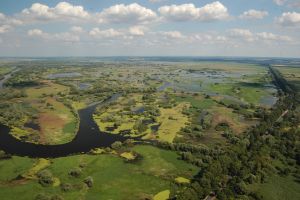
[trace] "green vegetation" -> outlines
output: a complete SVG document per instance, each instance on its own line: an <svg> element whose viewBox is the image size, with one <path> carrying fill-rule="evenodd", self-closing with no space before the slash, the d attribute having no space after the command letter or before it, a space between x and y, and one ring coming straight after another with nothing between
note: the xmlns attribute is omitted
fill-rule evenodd
<svg viewBox="0 0 300 200"><path fill-rule="evenodd" d="M299 199L299 160L300 114L298 86L300 78L298 68L289 66L277 66L270 68L256 64L225 62L159 63L128 62L124 63L108 62L83 63L55 61L37 61L32 63L26 62L18 68L4 84L5 88L0 88L0 123L8 126L11 130L10 134L19 140L45 145L54 145L67 143L74 139L80 123L79 114L85 108L90 111L91 105L97 105L95 112L91 113L94 121L103 133L99 132L93 126L94 134L109 134L114 137L125 136L129 138L123 142L114 140L106 146L94 145L90 151L58 158L32 158L13 156L0 151L0 197L7 199L89 199L106 199L121 200L150 199L161 200L174 199L178 200L209 199L247 199L251 200L270 199ZM0 77L14 70L14 64L0 67ZM264 98L275 98L276 102L263 103ZM105 102L114 94L118 97Z"/></svg>
<svg viewBox="0 0 300 200"><path fill-rule="evenodd" d="M295 177L291 176L284 177L276 175L266 178L266 182L262 184L254 184L249 187L249 190L254 192L256 193L264 199L282 200L283 199L297 200L300 196L300 193L299 188L300 184L299 183L295 181Z"/></svg>
<svg viewBox="0 0 300 200"><path fill-rule="evenodd" d="M12 199L18 197L18 199L34 199L38 194L49 196L58 195L66 199L72 199L80 197L88 199L95 199L99 198L108 199L137 199L147 197L153 197L159 192L167 188L172 191L175 177L182 176L191 178L196 173L196 167L178 159L178 155L173 152L165 150L161 150L155 147L138 145L132 148L132 151L136 152L143 158L138 161L131 163L126 162L121 158L113 154L94 155L80 155L54 159L51 159L51 163L43 159L34 164L34 160L26 158L14 157L8 160L0 160L1 172L7 173L1 173L0 186L0 196L4 195L8 199ZM34 172L38 179L25 180L27 179L13 180L19 174L33 174ZM59 179L59 185L54 184ZM26 195L21 194L26 193Z"/></svg>

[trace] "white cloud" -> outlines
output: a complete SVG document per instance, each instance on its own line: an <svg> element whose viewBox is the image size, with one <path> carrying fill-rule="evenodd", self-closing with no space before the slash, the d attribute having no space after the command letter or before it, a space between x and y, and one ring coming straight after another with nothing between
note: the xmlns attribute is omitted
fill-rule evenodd
<svg viewBox="0 0 300 200"><path fill-rule="evenodd" d="M250 41L254 41L254 36L252 32L250 30L246 29L232 29L228 31L230 36L233 38L244 39L242 40Z"/></svg>
<svg viewBox="0 0 300 200"><path fill-rule="evenodd" d="M167 31L165 32L161 32L161 35L168 37L166 38L177 39L182 39L186 37L180 32L178 31Z"/></svg>
<svg viewBox="0 0 300 200"><path fill-rule="evenodd" d="M38 29L32 29L27 32L29 36L42 36L44 34L42 30Z"/></svg>
<svg viewBox="0 0 300 200"><path fill-rule="evenodd" d="M41 19L51 19L56 18L56 15L52 12L51 11L49 7L45 5L38 3L34 3L28 10L27 8L22 11L22 14L35 18L34 17Z"/></svg>
<svg viewBox="0 0 300 200"><path fill-rule="evenodd" d="M149 0L149 2L154 3L159 3L167 0Z"/></svg>
<svg viewBox="0 0 300 200"><path fill-rule="evenodd" d="M80 37L77 35L71 34L73 33L66 32L64 33L62 33L54 34L51 39L59 41L68 42L78 42L80 41Z"/></svg>
<svg viewBox="0 0 300 200"><path fill-rule="evenodd" d="M0 20L4 20L6 18L4 14L2 13L0 13Z"/></svg>
<svg viewBox="0 0 300 200"><path fill-rule="evenodd" d="M216 33L198 33L191 36L192 41L198 42L196 41L198 41L202 44L210 44L223 43L228 42L228 38L225 36L219 35Z"/></svg>
<svg viewBox="0 0 300 200"><path fill-rule="evenodd" d="M97 14L98 18L98 22L103 23L122 23L139 24L143 24L148 23L157 19L157 15L155 12L136 3L135 3L127 5L121 4L119 4L115 5L103 10L103 11Z"/></svg>
<svg viewBox="0 0 300 200"><path fill-rule="evenodd" d="M266 32L254 33L247 29L232 29L228 31L229 35L233 40L237 40L237 39L249 42L259 41L266 42L270 41L283 42L290 42L294 40L290 37L285 35L280 35L272 33Z"/></svg>
<svg viewBox="0 0 300 200"><path fill-rule="evenodd" d="M4 25L0 26L0 34L3 33L7 32L11 30L11 26L7 25Z"/></svg>
<svg viewBox="0 0 300 200"><path fill-rule="evenodd" d="M280 6L284 5L287 0L273 0L275 4L279 5Z"/></svg>
<svg viewBox="0 0 300 200"><path fill-rule="evenodd" d="M217 1L210 4L208 4L200 8L198 8L193 4L186 4L178 5L164 6L159 8L158 10L161 15L166 19L172 21L187 21L191 20L206 21L224 20L229 17L228 10L223 4L218 1Z"/></svg>
<svg viewBox="0 0 300 200"><path fill-rule="evenodd" d="M283 36L271 33L265 32L261 32L263 33L259 33L255 34L259 37L259 39L267 40L280 41L284 41L288 42L293 41L291 40L293 39L288 36Z"/></svg>
<svg viewBox="0 0 300 200"><path fill-rule="evenodd" d="M82 6L73 6L72 4L65 2L59 2L54 9L54 11L57 15L64 16L75 17L87 19L85 18L89 17L89 13L87 11L86 12Z"/></svg>
<svg viewBox="0 0 300 200"><path fill-rule="evenodd" d="M84 10L85 9L81 6L75 6L69 3L65 2L61 2L56 5L56 6L52 8L46 5L38 3L35 3L29 8L24 9L21 14L20 18L24 20L32 21L55 20L86 19L90 16L88 12Z"/></svg>
<svg viewBox="0 0 300 200"><path fill-rule="evenodd" d="M144 36L145 34L144 32L146 28L143 26L134 26L129 28L129 32L131 35L138 36Z"/></svg>
<svg viewBox="0 0 300 200"><path fill-rule="evenodd" d="M7 16L2 13L0 13L0 26L1 24L4 25L11 25L9 26L21 25L22 23L20 20L10 17Z"/></svg>
<svg viewBox="0 0 300 200"><path fill-rule="evenodd" d="M123 35L123 33L114 29L110 28L111 29L101 30L98 28L93 28L89 33L89 35L94 37L97 38L111 38L118 37Z"/></svg>
<svg viewBox="0 0 300 200"><path fill-rule="evenodd" d="M83 33L84 31L82 27L78 26L72 26L70 30L73 32L78 33Z"/></svg>
<svg viewBox="0 0 300 200"><path fill-rule="evenodd" d="M266 11L262 11L251 9L247 11L245 11L241 16L240 14L240 18L245 19L262 19L267 16L268 16L268 12Z"/></svg>
<svg viewBox="0 0 300 200"><path fill-rule="evenodd" d="M27 32L28 36L36 38L39 38L50 41L54 41L71 42L79 42L80 40L79 36L68 32L58 33L52 34L41 31L43 30L37 29L32 29Z"/></svg>
<svg viewBox="0 0 300 200"><path fill-rule="evenodd" d="M277 22L282 25L285 26L295 26L300 25L300 13L294 12L287 12L283 13L278 19L277 17Z"/></svg>

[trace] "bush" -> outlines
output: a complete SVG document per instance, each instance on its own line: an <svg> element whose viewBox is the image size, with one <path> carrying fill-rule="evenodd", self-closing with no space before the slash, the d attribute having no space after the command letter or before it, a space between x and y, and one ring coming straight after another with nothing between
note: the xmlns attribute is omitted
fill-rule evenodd
<svg viewBox="0 0 300 200"><path fill-rule="evenodd" d="M5 153L4 151L0 150L0 160L3 159L10 159L11 157L11 155Z"/></svg>
<svg viewBox="0 0 300 200"><path fill-rule="evenodd" d="M48 170L43 170L41 171L37 174L37 175L39 179L39 183L43 186L48 186L53 184L53 177L52 173Z"/></svg>
<svg viewBox="0 0 300 200"><path fill-rule="evenodd" d="M122 142L118 141L114 142L111 146L113 150L114 148L116 150L121 148L122 146Z"/></svg>
<svg viewBox="0 0 300 200"><path fill-rule="evenodd" d="M82 173L82 170L81 169L77 167L77 168L72 169L69 173L69 175L70 175L77 178L78 176L79 178Z"/></svg>
<svg viewBox="0 0 300 200"><path fill-rule="evenodd" d="M67 183L62 183L64 184L60 184L62 185L60 186L62 191L67 192L72 190L73 188L73 186L71 184Z"/></svg>
<svg viewBox="0 0 300 200"><path fill-rule="evenodd" d="M230 127L228 123L226 122L222 122L218 124L215 128L216 131L225 131L229 129Z"/></svg>
<svg viewBox="0 0 300 200"><path fill-rule="evenodd" d="M83 182L90 188L93 186L93 182L94 182L92 177L90 175L89 177L85 178Z"/></svg>
<svg viewBox="0 0 300 200"><path fill-rule="evenodd" d="M55 195L51 197L51 200L63 200L64 198L62 196L58 195Z"/></svg>
<svg viewBox="0 0 300 200"><path fill-rule="evenodd" d="M35 198L35 200L50 200L50 197L48 195L42 193L38 194Z"/></svg>

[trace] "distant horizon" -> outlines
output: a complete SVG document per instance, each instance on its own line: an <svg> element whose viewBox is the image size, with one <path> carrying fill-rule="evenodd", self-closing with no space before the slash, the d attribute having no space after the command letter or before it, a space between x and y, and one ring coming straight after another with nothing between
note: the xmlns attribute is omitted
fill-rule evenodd
<svg viewBox="0 0 300 200"><path fill-rule="evenodd" d="M261 56L201 56L181 55L173 55L175 56L169 55L146 55L142 56L121 55L101 56L92 56L82 55L78 55L76 56L0 56L0 59L7 58L115 58L113 57L118 58L116 57L123 58L160 58L158 57L165 58L221 58L219 59L226 58L231 58L244 59L242 58L251 59L300 59L300 55L299 57L281 57Z"/></svg>

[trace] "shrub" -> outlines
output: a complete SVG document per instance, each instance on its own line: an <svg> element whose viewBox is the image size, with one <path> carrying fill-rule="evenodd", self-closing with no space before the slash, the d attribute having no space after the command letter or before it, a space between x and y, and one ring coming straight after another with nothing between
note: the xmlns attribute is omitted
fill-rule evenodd
<svg viewBox="0 0 300 200"><path fill-rule="evenodd" d="M83 182L90 188L93 186L93 182L94 182L92 177L90 175L89 177L85 178Z"/></svg>
<svg viewBox="0 0 300 200"><path fill-rule="evenodd" d="M58 195L55 195L51 197L51 200L63 200L64 198L62 196Z"/></svg>
<svg viewBox="0 0 300 200"><path fill-rule="evenodd" d="M121 148L122 146L122 142L118 141L114 142L111 146L113 150L114 148L116 150Z"/></svg>
<svg viewBox="0 0 300 200"><path fill-rule="evenodd" d="M52 173L48 170L43 170L41 171L37 174L37 175L39 179L39 183L43 186L48 186L53 184L53 177Z"/></svg>
<svg viewBox="0 0 300 200"><path fill-rule="evenodd" d="M77 178L78 176L79 178L82 173L82 170L81 169L77 167L77 168L72 169L69 173L69 175L70 175Z"/></svg>
<svg viewBox="0 0 300 200"><path fill-rule="evenodd" d="M50 197L47 195L43 193L38 194L35 198L35 200L50 200Z"/></svg>
<svg viewBox="0 0 300 200"><path fill-rule="evenodd" d="M62 183L64 184L60 184L62 185L60 186L62 191L67 192L72 190L73 188L71 184L69 183Z"/></svg>

